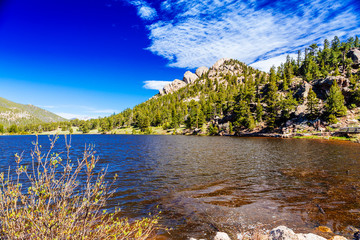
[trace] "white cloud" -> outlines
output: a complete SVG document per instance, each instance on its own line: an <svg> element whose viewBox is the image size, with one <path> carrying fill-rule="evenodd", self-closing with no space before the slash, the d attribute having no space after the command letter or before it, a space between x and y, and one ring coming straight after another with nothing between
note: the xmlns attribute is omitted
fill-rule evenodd
<svg viewBox="0 0 360 240"><path fill-rule="evenodd" d="M131 4L137 7L139 17L145 20L153 20L155 17L156 19L157 14L156 10L154 8L150 7L148 3L144 1L140 0L137 0L133 1L129 1Z"/></svg>
<svg viewBox="0 0 360 240"><path fill-rule="evenodd" d="M101 109L99 110L93 110L89 112L94 113L107 113L112 114L120 111L113 109Z"/></svg>
<svg viewBox="0 0 360 240"><path fill-rule="evenodd" d="M140 17L147 20L151 20L155 18L157 14L156 15L156 10L148 6L141 6L140 8L139 6L138 12Z"/></svg>
<svg viewBox="0 0 360 240"><path fill-rule="evenodd" d="M172 82L170 81L163 81L151 80L149 81L144 81L144 86L143 86L145 89L160 90L166 85Z"/></svg>
<svg viewBox="0 0 360 240"><path fill-rule="evenodd" d="M275 57L260 61L258 61L250 65L251 66L258 69L263 71L268 72L272 66L278 67L279 66L286 61L286 59L288 54L284 54ZM297 59L297 54L290 54L288 55L292 58Z"/></svg>
<svg viewBox="0 0 360 240"><path fill-rule="evenodd" d="M310 0L298 1L294 0L284 1L240 1L226 0L222 1L216 0L201 0L197 1L187 0L167 0L162 2L158 20L148 25L150 42L148 50L169 60L169 66L184 68L194 68L205 65L210 66L219 59L223 57L235 58L248 64L259 62L258 66L265 64L273 58L288 53L292 53L314 42L322 42L324 38L330 38L336 35L341 36L347 36L354 35L360 32L359 17L351 4L352 0L337 1L333 0Z"/></svg>
<svg viewBox="0 0 360 240"><path fill-rule="evenodd" d="M74 119L76 118L82 120L88 120L93 118L95 118L87 115L79 114L67 113L61 112L57 112L59 113L55 113L55 114L60 116L66 119Z"/></svg>
<svg viewBox="0 0 360 240"><path fill-rule="evenodd" d="M118 113L119 111L120 110L112 109L99 109L92 107L80 105L57 105L55 106L51 106L50 112L51 111L55 111L55 115L56 114L63 117L67 119L77 118L82 120L86 120L88 119L101 117L108 116L114 113ZM49 106L43 106L45 107L43 108L47 107Z"/></svg>
<svg viewBox="0 0 360 240"><path fill-rule="evenodd" d="M40 108L44 108L51 109L56 108L56 106L50 105L39 105Z"/></svg>

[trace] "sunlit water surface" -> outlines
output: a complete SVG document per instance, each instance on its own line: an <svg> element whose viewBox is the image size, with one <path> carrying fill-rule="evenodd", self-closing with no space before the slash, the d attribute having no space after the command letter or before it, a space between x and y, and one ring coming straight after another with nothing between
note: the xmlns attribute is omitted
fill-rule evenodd
<svg viewBox="0 0 360 240"><path fill-rule="evenodd" d="M173 229L165 235L172 239L185 239L189 237L206 237L218 230L237 231L248 228L260 223L266 228L282 225L286 225L298 231L310 231L320 225L325 225L339 233L345 233L348 226L360 227L360 165L360 145L347 142L291 139L219 137L118 135L74 135L71 139L71 153L73 159L81 156L86 144L94 144L100 159L99 169L107 167L109 180L117 173L119 179L114 186L116 192L109 202L109 208L120 206L125 216L136 218L145 216L150 212L155 212L158 205L162 212L162 224ZM23 153L24 161L30 162L30 152L35 136L0 136L0 169L5 172L10 166L14 166L14 153ZM45 151L49 145L48 136L40 136L39 141ZM61 135L56 146L57 151L64 151L64 137Z"/></svg>

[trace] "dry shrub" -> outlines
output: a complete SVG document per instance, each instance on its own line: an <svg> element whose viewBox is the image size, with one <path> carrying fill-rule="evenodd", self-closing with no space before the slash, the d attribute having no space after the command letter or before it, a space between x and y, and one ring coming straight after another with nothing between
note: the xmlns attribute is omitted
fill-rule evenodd
<svg viewBox="0 0 360 240"><path fill-rule="evenodd" d="M31 154L32 162L29 166L21 165L23 159L21 155L15 155L17 166L14 173L10 168L6 174L0 173L0 239L6 239L89 239L145 239L158 229L158 216L151 216L130 223L127 218L119 218L120 208L108 214L105 209L106 203L113 193L110 189L111 183L105 180L106 169L95 172L95 167L99 160L96 156L92 146L86 146L81 159L77 159L75 163L71 162L69 150L70 145L65 136L66 150L66 159L61 158L62 154L54 153L54 144L59 137L55 136L50 139L50 148L44 155L41 151L41 147L36 140Z"/></svg>

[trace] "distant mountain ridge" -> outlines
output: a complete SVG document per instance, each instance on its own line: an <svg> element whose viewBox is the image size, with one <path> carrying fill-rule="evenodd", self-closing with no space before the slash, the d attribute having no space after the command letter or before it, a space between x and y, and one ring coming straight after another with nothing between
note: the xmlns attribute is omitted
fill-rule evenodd
<svg viewBox="0 0 360 240"><path fill-rule="evenodd" d="M53 113L43 109L30 104L24 105L26 104L21 104L13 102L4 98L0 97L0 123L6 127L7 127L13 124L20 126L31 124L47 123L65 121L67 120Z"/></svg>

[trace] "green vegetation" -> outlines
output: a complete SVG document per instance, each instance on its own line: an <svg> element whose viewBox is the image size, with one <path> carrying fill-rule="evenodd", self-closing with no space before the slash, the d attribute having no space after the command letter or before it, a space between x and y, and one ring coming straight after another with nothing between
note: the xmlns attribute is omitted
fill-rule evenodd
<svg viewBox="0 0 360 240"><path fill-rule="evenodd" d="M343 116L347 113L347 109L344 104L344 97L339 87L336 82L334 80L333 84L330 89L330 92L325 105L325 110L328 115L329 115L329 119L334 119L334 116Z"/></svg>
<svg viewBox="0 0 360 240"><path fill-rule="evenodd" d="M190 134L238 134L245 131L281 131L287 121L305 117L306 121L320 120L324 126L337 122L339 117L346 115L348 108L352 109L360 106L360 76L359 65L352 62L349 50L358 46L357 38L350 38L342 43L337 36L331 41L325 40L322 46L315 44L311 45L303 51L299 51L297 59L287 57L286 61L277 68L273 67L269 73L262 72L236 60L229 60L219 67L212 68L193 83L187 85L171 94L158 95L136 106L132 109L127 109L118 114L103 118L93 119L86 121L78 120L56 123L27 125L23 127L19 127L18 132L37 133L52 131L72 131L76 133L91 133L160 134L164 132L152 130L162 128L167 134L170 129L173 133L181 131ZM10 132L9 125L4 131Z"/></svg>
<svg viewBox="0 0 360 240"><path fill-rule="evenodd" d="M310 88L307 98L307 111L309 119L316 119L316 118L319 114L319 102L320 104L319 98L318 100L316 93L312 90L314 89Z"/></svg>
<svg viewBox="0 0 360 240"><path fill-rule="evenodd" d="M358 138L353 137L349 137L333 136L320 136L312 135L310 136L295 136L292 138L299 139L320 139L333 140L346 141L350 141L357 142L358 140Z"/></svg>
<svg viewBox="0 0 360 240"><path fill-rule="evenodd" d="M65 119L50 112L32 105L25 105L16 103L0 97L0 125L6 128L9 130L10 126L15 125L19 128L14 132L15 128L12 128L12 133L29 132L33 129L37 128L41 124L45 124L45 125L49 124L56 122L61 122L65 121ZM0 126L0 134L1 132L1 128Z"/></svg>
<svg viewBox="0 0 360 240"><path fill-rule="evenodd" d="M69 150L70 146L65 140L67 150L65 156L52 152L57 139L55 135L51 142L49 153L41 153L41 147L35 142L32 154L33 164L22 165L22 156L15 155L17 166L12 173L9 169L8 175L0 173L0 235L1 239L42 239L46 240L55 239L146 239L158 229L158 216L153 216L132 222L125 218L120 218L120 208L108 213L105 208L107 201L113 193L110 189L111 184L105 180L105 170L99 172L94 170L99 159L95 155L92 146L85 147L82 159L78 160L77 164L72 163ZM82 178L80 182L80 175L86 176Z"/></svg>

